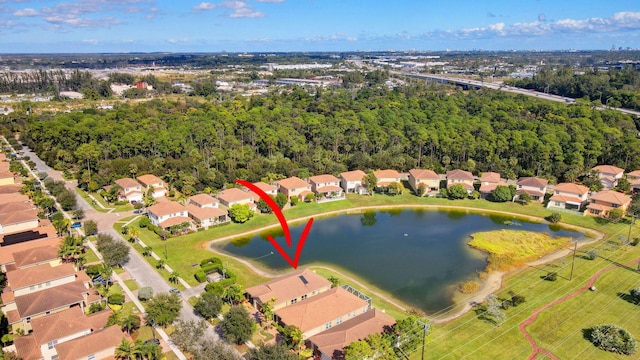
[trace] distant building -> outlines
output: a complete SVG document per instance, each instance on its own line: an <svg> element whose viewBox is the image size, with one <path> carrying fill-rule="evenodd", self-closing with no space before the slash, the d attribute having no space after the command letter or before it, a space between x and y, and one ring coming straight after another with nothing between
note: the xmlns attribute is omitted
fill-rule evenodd
<svg viewBox="0 0 640 360"><path fill-rule="evenodd" d="M423 195L427 194L430 192L438 192L440 184L440 176L432 170L424 169L411 169L409 172L409 176L408 180L409 184L413 190L417 195L418 189L422 183L425 190Z"/></svg>

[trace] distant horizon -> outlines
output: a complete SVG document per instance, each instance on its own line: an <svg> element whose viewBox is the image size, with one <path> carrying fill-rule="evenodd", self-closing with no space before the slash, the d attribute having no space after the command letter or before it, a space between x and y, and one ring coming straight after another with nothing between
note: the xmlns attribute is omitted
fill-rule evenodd
<svg viewBox="0 0 640 360"><path fill-rule="evenodd" d="M577 0L552 1L548 0L494 0L490 2L459 0L454 3L402 0L392 2L357 0L215 0L211 2L196 0L173 1L169 0L0 0L0 50L8 54L55 53L144 53L167 52L176 53L249 52L306 52L385 51L401 49L427 51L517 50L546 51L557 49L604 50L614 48L640 48L640 3L636 0L593 0L587 3Z"/></svg>

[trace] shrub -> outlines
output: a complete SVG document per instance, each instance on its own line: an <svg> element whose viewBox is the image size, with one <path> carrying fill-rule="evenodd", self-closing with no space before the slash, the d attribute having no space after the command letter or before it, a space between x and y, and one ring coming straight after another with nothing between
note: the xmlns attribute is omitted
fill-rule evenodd
<svg viewBox="0 0 640 360"><path fill-rule="evenodd" d="M545 218L548 221L552 223L556 223L560 222L562 217L560 213L557 213L555 212Z"/></svg>
<svg viewBox="0 0 640 360"><path fill-rule="evenodd" d="M103 310L104 308L103 304L100 302L95 302L97 303L92 303L89 308L88 313L91 314L98 312Z"/></svg>
<svg viewBox="0 0 640 360"><path fill-rule="evenodd" d="M299 200L297 196L291 196L290 198L290 202L291 206L296 206Z"/></svg>
<svg viewBox="0 0 640 360"><path fill-rule="evenodd" d="M594 249L589 249L591 250L586 251L586 255L589 260L595 260L599 255L598 251Z"/></svg>
<svg viewBox="0 0 640 360"><path fill-rule="evenodd" d="M604 325L597 325L590 329L590 339L594 345L603 350L616 353L628 355L634 354L637 349L637 343L635 339L627 330L614 325L602 324Z"/></svg>
<svg viewBox="0 0 640 360"><path fill-rule="evenodd" d="M555 272L549 272L544 278L545 280L552 281L556 281L558 276L559 275Z"/></svg>
<svg viewBox="0 0 640 360"><path fill-rule="evenodd" d="M630 292L631 296L636 300L636 302L640 301L640 287L633 289Z"/></svg>
<svg viewBox="0 0 640 360"><path fill-rule="evenodd" d="M150 219L147 217L142 217L139 222L139 226L140 228L144 228L150 225L151 223Z"/></svg>
<svg viewBox="0 0 640 360"><path fill-rule="evenodd" d="M153 288L149 287L143 287L138 290L138 299L142 301L146 301L152 298L153 296Z"/></svg>
<svg viewBox="0 0 640 360"><path fill-rule="evenodd" d="M88 265L85 270L86 274L92 279L98 275L100 274L100 269L102 269L102 265L100 264L94 264L92 265Z"/></svg>
<svg viewBox="0 0 640 360"><path fill-rule="evenodd" d="M521 295L517 294L513 293L515 292L510 292L511 298L511 305L516 306L517 306L525 302L525 297Z"/></svg>
<svg viewBox="0 0 640 360"><path fill-rule="evenodd" d="M469 294L474 293L479 290L480 286L479 282L473 281L467 281L459 284L459 290L464 294Z"/></svg>
<svg viewBox="0 0 640 360"><path fill-rule="evenodd" d="M118 305L123 304L125 300L125 298L124 294L122 294L117 293L109 296L107 302L109 303L107 304Z"/></svg>
<svg viewBox="0 0 640 360"><path fill-rule="evenodd" d="M201 261L200 266L202 267L207 264L221 264L222 262L220 259L216 257L211 257L213 258L208 258Z"/></svg>
<svg viewBox="0 0 640 360"><path fill-rule="evenodd" d="M206 281L207 277L207 276L203 269L199 269L195 272L194 276L199 283L202 283Z"/></svg>
<svg viewBox="0 0 640 360"><path fill-rule="evenodd" d="M205 290L206 292L214 294L220 296L222 296L224 292L224 286L219 282L213 282L206 285Z"/></svg>

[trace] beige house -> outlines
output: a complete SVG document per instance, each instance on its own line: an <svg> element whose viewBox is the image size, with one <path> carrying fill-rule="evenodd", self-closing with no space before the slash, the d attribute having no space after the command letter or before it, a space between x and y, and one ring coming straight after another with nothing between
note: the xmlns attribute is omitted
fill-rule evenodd
<svg viewBox="0 0 640 360"><path fill-rule="evenodd" d="M447 183L447 188L451 187L451 186L459 184L463 186L467 191L470 194L475 190L474 185L474 175L470 172L458 169L454 169L456 170L447 171L446 175Z"/></svg>
<svg viewBox="0 0 640 360"><path fill-rule="evenodd" d="M424 187L424 191L423 195L439 191L440 181L440 176L432 170L424 169L411 169L409 172L408 182L411 187L416 194L418 193L418 189L421 185Z"/></svg>
<svg viewBox="0 0 640 360"><path fill-rule="evenodd" d="M9 264L3 264L5 268L4 273L15 269L24 269L41 265L48 264L53 267L57 266L61 264L61 260L58 256L58 249L57 247L45 245L46 246L38 246L19 251L13 252L13 262ZM6 268L12 268L10 270Z"/></svg>
<svg viewBox="0 0 640 360"><path fill-rule="evenodd" d="M159 198L166 195L166 186L163 180L152 174L145 174L137 177L137 181L142 185L142 189L145 194L152 188L153 192L152 196L155 198Z"/></svg>
<svg viewBox="0 0 640 360"><path fill-rule="evenodd" d="M305 181L297 177L293 176L285 179L276 181L276 186L278 187L278 191L285 194L287 198L296 197L300 200L304 200L305 196L313 193L311 185Z"/></svg>
<svg viewBox="0 0 640 360"><path fill-rule="evenodd" d="M595 171L599 173L599 178L602 183L604 188L609 189L613 188L617 185L618 179L622 178L624 174L624 169L619 168L611 165L599 165L592 168L592 171Z"/></svg>
<svg viewBox="0 0 640 360"><path fill-rule="evenodd" d="M80 360L103 359L112 359L114 355L115 349L122 341L125 336L118 325L114 325L101 330L96 331L82 337L59 344L55 346L58 356L58 360Z"/></svg>
<svg viewBox="0 0 640 360"><path fill-rule="evenodd" d="M255 203L259 200L259 197L254 193L250 191L244 191L238 188L232 188L221 191L216 195L222 205L228 208L234 205L239 204L245 204L249 206L253 211L257 211L257 207Z"/></svg>
<svg viewBox="0 0 640 360"><path fill-rule="evenodd" d="M329 199L333 199L337 200L341 199L345 199L342 188L340 186L340 179L332 175L328 174L313 176L309 178L309 182L311 185L312 190L316 195L319 194Z"/></svg>
<svg viewBox="0 0 640 360"><path fill-rule="evenodd" d="M589 190L586 186L570 183L560 183L554 187L554 192L548 203L547 208L552 208L552 207L565 209L579 211L587 203Z"/></svg>
<svg viewBox="0 0 640 360"><path fill-rule="evenodd" d="M393 318L380 310L373 308L364 313L359 315L309 338L311 344L315 355L320 357L321 360L335 360L344 358L343 349L353 342L361 340L372 334L381 333L389 333L396 322Z"/></svg>
<svg viewBox="0 0 640 360"><path fill-rule="evenodd" d="M186 207L189 216L195 223L197 228L202 228L206 229L211 226L227 222L229 221L228 214L227 210L221 208L213 207L200 207L189 203Z"/></svg>
<svg viewBox="0 0 640 360"><path fill-rule="evenodd" d="M6 171L0 171L0 186L8 185L12 185L15 184L14 174L10 172Z"/></svg>
<svg viewBox="0 0 640 360"><path fill-rule="evenodd" d="M40 239L17 243L10 246L0 246L0 266L2 267L2 271L5 272L28 266L31 264L36 264L47 263L46 259L59 260L57 253L61 239L56 237L54 238L50 238ZM53 255L34 256L22 256L25 258L32 259L34 260L23 260L22 266L17 266L17 259L21 257L19 254L26 254L31 251L39 252L42 247L47 248L51 248L54 250ZM54 266L58 263L53 263L50 265Z"/></svg>
<svg viewBox="0 0 640 360"><path fill-rule="evenodd" d="M219 208L219 201L215 198L210 195L206 194L198 194L188 198L188 205L190 204L202 208Z"/></svg>
<svg viewBox="0 0 640 360"><path fill-rule="evenodd" d="M518 179L516 185L516 189L517 197L524 193L526 193L530 196L533 201L543 202L547 191L548 180L540 178L534 177L525 177Z"/></svg>
<svg viewBox="0 0 640 360"><path fill-rule="evenodd" d="M585 216L592 216L607 217L609 213L612 209L621 208L625 214L631 203L632 199L631 197L619 192L609 190L605 190L591 195L590 202L587 206L586 210L584 213Z"/></svg>
<svg viewBox="0 0 640 360"><path fill-rule="evenodd" d="M288 274L265 283L254 286L246 289L250 301L256 309L260 309L261 305L273 299L273 309L277 310L329 290L331 287L331 282L312 271L308 269L303 269Z"/></svg>
<svg viewBox="0 0 640 360"><path fill-rule="evenodd" d="M488 198L491 193L499 186L509 186L506 182L501 179L501 174L494 172L483 172L480 178L480 186L479 191L482 198Z"/></svg>
<svg viewBox="0 0 640 360"><path fill-rule="evenodd" d="M376 188L380 188L389 186L393 182L401 183L401 177L399 172L395 170L389 169L374 171L374 174L377 180Z"/></svg>
<svg viewBox="0 0 640 360"><path fill-rule="evenodd" d="M274 197L277 195L278 189L277 191L277 186L269 184L262 182L257 182L252 184L254 185L266 193L266 194L270 195Z"/></svg>
<svg viewBox="0 0 640 360"><path fill-rule="evenodd" d="M75 282L76 280L76 274L72 263L67 263L57 266L51 266L49 262L44 264L28 267L7 272L6 275L8 285L13 292L14 296L20 296L43 290L48 288Z"/></svg>
<svg viewBox="0 0 640 360"><path fill-rule="evenodd" d="M8 209L1 213L0 214L0 234L7 234L20 232L37 228L39 225L38 211L32 208L30 209L17 210L9 211ZM20 208L25 207L20 204L26 204L28 208L33 206L28 203L9 203L0 206L4 208L10 207Z"/></svg>
<svg viewBox="0 0 640 360"><path fill-rule="evenodd" d="M285 326L290 325L295 326L301 330L305 339L338 325L359 315L364 313L370 309L370 304L366 301L340 287L336 287L316 295L275 311L276 316L279 322Z"/></svg>
<svg viewBox="0 0 640 360"><path fill-rule="evenodd" d="M184 223L192 223L191 218L189 218L187 208L176 202L169 201L165 202L161 202L147 208L148 217L153 225L158 226L164 229L176 225Z"/></svg>
<svg viewBox="0 0 640 360"><path fill-rule="evenodd" d="M367 175L361 170L355 170L353 171L344 172L340 174L340 184L345 193L355 193L361 195L367 193L367 189L362 183L363 178Z"/></svg>
<svg viewBox="0 0 640 360"><path fill-rule="evenodd" d="M640 170L636 170L626 174L627 180L629 181L632 191L640 191Z"/></svg>
<svg viewBox="0 0 640 360"><path fill-rule="evenodd" d="M115 181L115 182L121 189L118 194L118 199L121 201L125 200L131 202L135 201L138 202L142 201L144 194L142 186L139 182L131 178L122 178Z"/></svg>
<svg viewBox="0 0 640 360"><path fill-rule="evenodd" d="M17 193L10 193L8 194L2 194L2 196L0 196L0 205L5 204L13 203L26 202L30 202L29 196Z"/></svg>

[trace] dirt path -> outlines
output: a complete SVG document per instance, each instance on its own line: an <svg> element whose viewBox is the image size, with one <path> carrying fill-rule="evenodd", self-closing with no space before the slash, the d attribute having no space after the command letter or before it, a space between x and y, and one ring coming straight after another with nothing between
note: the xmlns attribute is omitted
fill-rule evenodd
<svg viewBox="0 0 640 360"><path fill-rule="evenodd" d="M339 210L307 216L290 220L288 224L306 221L311 218L317 218L340 214L357 213L369 210L379 210L405 208L453 209L487 213L493 213L519 217L535 221L542 221L543 219L529 215L517 214L504 211L488 210L469 207L438 205L390 205L388 206L370 206ZM430 319L434 324L447 322L462 316L473 308L473 304L482 302L489 295L501 289L503 277L507 272L493 272L486 278L478 292L466 300L461 309L444 317ZM216 250L212 245L214 243L252 235L273 228L281 227L278 222L261 228L223 237L202 243L202 248L224 256L233 256ZM562 249L530 263L526 265L536 266L554 261L570 254L574 249ZM594 239L587 241L579 242L579 248L603 239L604 234L595 230L562 223L565 227L591 234ZM266 277L272 278L280 275L257 267L249 261L234 256L234 259L244 264L257 274ZM386 296L376 292L371 292L406 312L406 307L391 300ZM366 289L364 285L330 267L321 267L338 273Z"/></svg>
<svg viewBox="0 0 640 360"><path fill-rule="evenodd" d="M550 351L540 347L535 341L531 335L527 332L526 327L535 322L541 312L553 306L569 300L589 289L602 274L608 271L619 268L622 265L616 265L601 269L592 276L589 279L581 288L563 297L534 310L532 314L529 317L519 324L519 329L522 334L533 347L532 353L529 355L528 360L535 360L538 354L543 354L552 359L556 360L560 359L552 353ZM623 265L636 265L640 259L638 258Z"/></svg>

